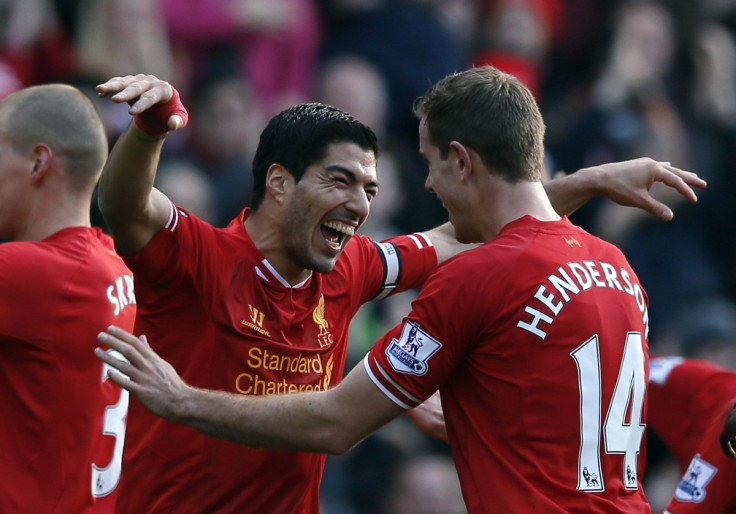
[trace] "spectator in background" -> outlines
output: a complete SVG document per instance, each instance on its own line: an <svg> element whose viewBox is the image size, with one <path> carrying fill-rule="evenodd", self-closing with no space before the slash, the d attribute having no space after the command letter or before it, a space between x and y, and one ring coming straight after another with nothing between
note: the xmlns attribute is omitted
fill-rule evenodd
<svg viewBox="0 0 736 514"><path fill-rule="evenodd" d="M559 33L562 13L562 3L557 0L489 0L484 3L478 34L478 40L472 60L476 66L488 64L496 67L519 78L532 92L538 101L542 102L542 87L547 65L546 58L555 37Z"/></svg>
<svg viewBox="0 0 736 514"><path fill-rule="evenodd" d="M288 106L311 99L317 54L321 35L318 10L313 0L159 0L162 6L175 59L175 68L189 78L189 83L180 83L183 97L189 97L189 88L206 74L208 61L229 55L237 61L241 79L251 85L255 104L259 105L267 119Z"/></svg>
<svg viewBox="0 0 736 514"><path fill-rule="evenodd" d="M177 74L180 70L174 68L174 60L160 0L80 0L73 14L76 18L74 38L76 55L78 63L77 74L94 84L103 79L112 75L115 70L125 73L138 73L155 74L177 82L184 78Z"/></svg>
<svg viewBox="0 0 736 514"><path fill-rule="evenodd" d="M587 114L569 134L564 145L550 148L557 166L564 169L574 169L580 165L651 154L669 160L677 166L694 168L696 153L690 136L692 128L671 87L673 66L678 43L675 20L664 4L656 1L622 2L617 13L608 57L591 91L591 106ZM633 210L602 201L592 203L576 213L575 218L590 231L616 244L624 251L650 295L652 340L659 352L680 354L686 351L682 337L686 330L681 323L689 317L688 313L702 304L704 310L717 303L729 308L730 302L724 286L726 282L709 251L704 231L700 229L699 220L703 213L654 187L654 195L671 201L678 215L671 225L653 224ZM668 259L661 259L662 247L667 249ZM690 332L694 340L701 336Z"/></svg>
<svg viewBox="0 0 736 514"><path fill-rule="evenodd" d="M416 123L411 112L411 104L426 90L427 85L450 73L467 67L470 62L470 52L438 18L434 9L411 0L321 0L325 29L320 54L320 62L330 61L333 57L348 54L363 58L377 68L386 82L389 98L386 138L411 149L417 148ZM401 232L411 232L444 222L446 218L439 202L423 189L425 174L424 165L413 152L410 156L412 164L402 168L400 176L403 189L411 192L396 219Z"/></svg>
<svg viewBox="0 0 736 514"><path fill-rule="evenodd" d="M51 81L69 80L75 76L75 53L68 36L60 22L51 0L4 0L0 5L0 100L9 94L24 87Z"/></svg>
<svg viewBox="0 0 736 514"><path fill-rule="evenodd" d="M264 122L259 105L256 101L248 85L237 71L224 64L224 68L210 67L213 71L197 83L193 91L192 104L192 121L182 135L183 139L179 145L163 154L157 184L177 182L179 176L204 183L199 195L192 182L180 191L184 196L178 196L176 189L161 188L170 194L172 200L197 212L197 205L202 209L203 219L219 227L223 227L251 202L253 179L251 164L258 141L258 131Z"/></svg>

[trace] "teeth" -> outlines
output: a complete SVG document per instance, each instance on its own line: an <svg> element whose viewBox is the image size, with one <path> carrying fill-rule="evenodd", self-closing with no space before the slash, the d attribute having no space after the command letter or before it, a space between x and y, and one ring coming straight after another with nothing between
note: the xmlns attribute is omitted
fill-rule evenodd
<svg viewBox="0 0 736 514"><path fill-rule="evenodd" d="M355 228L349 225L344 224L336 221L329 221L323 225L331 229L342 233L348 236L353 236L355 232Z"/></svg>

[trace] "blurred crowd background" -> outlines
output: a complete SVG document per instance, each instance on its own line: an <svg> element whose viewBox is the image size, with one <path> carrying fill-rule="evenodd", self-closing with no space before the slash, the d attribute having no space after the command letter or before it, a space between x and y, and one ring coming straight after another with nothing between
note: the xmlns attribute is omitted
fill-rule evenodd
<svg viewBox="0 0 736 514"><path fill-rule="evenodd" d="M157 183L175 202L217 225L224 225L249 202L252 180L249 169L260 131L271 116L291 104L317 100L346 110L376 130L383 150L378 164L381 189L362 232L377 238L430 228L447 219L438 201L423 189L427 169L417 155L417 123L411 112L413 100L444 75L474 65L491 64L520 78L535 94L547 123L547 167L553 175L605 162L648 156L697 173L710 183L694 206L669 195L676 217L668 224L642 212L596 199L571 217L589 231L620 245L650 296L651 352L702 357L736 370L736 217L731 209L736 203L736 0L670 0L648 1L584 0L0 0L0 98L24 86L50 82L72 83L94 95L94 86L112 76L141 73L154 74L175 84L191 114L189 127L169 136ZM447 446L422 436L408 420L399 419L344 456L328 460L323 489L324 514L452 514L464 511ZM408 311L411 295L364 307L352 325L352 366L384 330ZM645 484L656 514L675 489L677 467L652 436ZM125 108L105 102L98 103L112 144L130 120ZM104 227L103 219L94 211L94 222Z"/></svg>

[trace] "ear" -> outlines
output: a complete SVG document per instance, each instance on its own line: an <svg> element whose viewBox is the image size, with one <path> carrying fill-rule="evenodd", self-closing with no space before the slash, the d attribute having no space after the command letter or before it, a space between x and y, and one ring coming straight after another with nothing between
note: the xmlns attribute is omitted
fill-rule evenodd
<svg viewBox="0 0 736 514"><path fill-rule="evenodd" d="M473 162L471 156L471 150L464 145L456 141L451 141L449 147L450 156L456 161L457 171L460 174L461 180L466 180L469 178L473 168Z"/></svg>
<svg viewBox="0 0 736 514"><path fill-rule="evenodd" d="M37 185L41 183L47 175L51 167L53 156L53 152L47 144L39 143L31 150L32 167L31 174L32 184Z"/></svg>
<svg viewBox="0 0 736 514"><path fill-rule="evenodd" d="M267 171L266 178L266 193L276 201L277 203L282 204L286 201L286 197L290 194L293 187L293 178L290 172L284 167L278 164L272 164Z"/></svg>

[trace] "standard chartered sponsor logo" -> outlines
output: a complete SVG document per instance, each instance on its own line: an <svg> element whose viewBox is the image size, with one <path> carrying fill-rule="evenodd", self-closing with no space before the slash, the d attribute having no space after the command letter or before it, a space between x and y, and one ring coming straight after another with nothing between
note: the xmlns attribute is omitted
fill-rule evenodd
<svg viewBox="0 0 736 514"><path fill-rule="evenodd" d="M330 386L333 366L333 358L331 354L325 366L318 355L306 356L301 353L294 356L279 355L262 348L250 348L247 365L254 371L239 373L235 380L235 390L241 394L260 395L278 394L305 391L325 390ZM310 383L294 383L288 378L269 379L260 375L258 370L263 370L300 375L315 375L315 380Z"/></svg>

